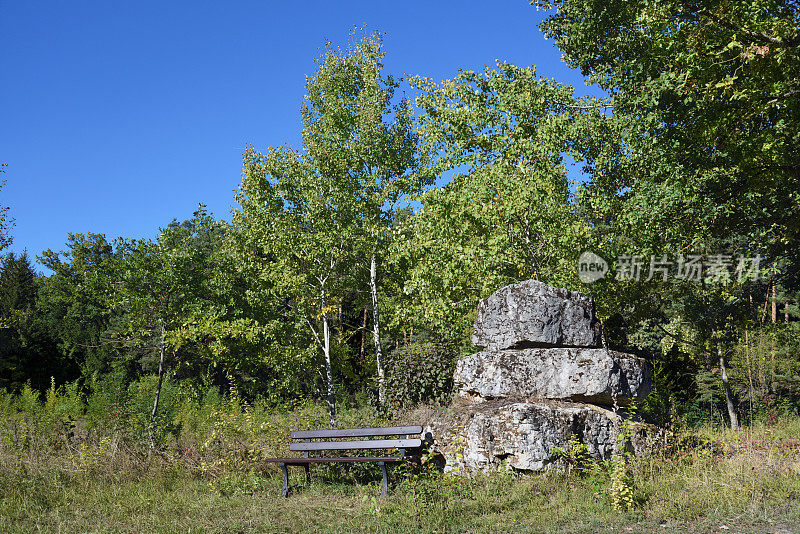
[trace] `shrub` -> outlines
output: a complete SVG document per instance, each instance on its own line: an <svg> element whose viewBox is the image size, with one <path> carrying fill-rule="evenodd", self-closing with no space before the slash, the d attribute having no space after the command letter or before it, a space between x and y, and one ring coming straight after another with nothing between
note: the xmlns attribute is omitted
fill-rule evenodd
<svg viewBox="0 0 800 534"><path fill-rule="evenodd" d="M85 383L88 394L86 398L85 423L89 429L112 430L119 430L125 427L124 409L127 392L126 381L123 375L119 373L112 373L103 375L95 374Z"/></svg>
<svg viewBox="0 0 800 534"><path fill-rule="evenodd" d="M425 342L414 342L397 348L389 354L386 363L386 397L388 407L393 410L421 403L438 402L445 402L452 393L453 383L453 374L457 353L451 345L445 343Z"/></svg>
<svg viewBox="0 0 800 534"><path fill-rule="evenodd" d="M126 411L130 431L135 438L144 439L149 435L150 420L158 378L154 375L149 375L141 378L128 386ZM158 408L155 421L154 436L157 442L162 442L168 434L177 434L180 429L175 425L179 410L183 404L182 400L186 395L179 385L173 383L165 377L162 384Z"/></svg>

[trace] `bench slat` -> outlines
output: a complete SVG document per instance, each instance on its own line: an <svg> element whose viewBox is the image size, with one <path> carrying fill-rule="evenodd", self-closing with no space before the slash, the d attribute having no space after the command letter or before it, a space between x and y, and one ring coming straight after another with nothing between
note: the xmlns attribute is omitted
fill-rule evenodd
<svg viewBox="0 0 800 534"><path fill-rule="evenodd" d="M355 462L379 462L394 463L403 461L404 458L393 456L395 457L349 457L327 458L323 457L317 458L273 458L265 459L264 462L275 463L284 463L288 465L301 465L313 463L335 463L344 462L348 463Z"/></svg>
<svg viewBox="0 0 800 534"><path fill-rule="evenodd" d="M311 442L293 443L289 445L289 450L294 451L310 451L333 450L364 449L408 448L413 448L420 447L422 443L421 439L415 439L372 440L355 441L321 442Z"/></svg>
<svg viewBox="0 0 800 534"><path fill-rule="evenodd" d="M422 426L400 426L396 427L368 428L345 429L302 431L291 431L291 439L315 439L330 438L353 437L386 436L420 434L423 430Z"/></svg>

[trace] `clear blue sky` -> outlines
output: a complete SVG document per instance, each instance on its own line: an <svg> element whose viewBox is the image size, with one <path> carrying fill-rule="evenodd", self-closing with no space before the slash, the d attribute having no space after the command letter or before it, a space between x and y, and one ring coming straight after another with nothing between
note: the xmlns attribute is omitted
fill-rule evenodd
<svg viewBox="0 0 800 534"><path fill-rule="evenodd" d="M35 256L45 249L62 250L68 233L97 232L113 237L150 237L174 218L187 219L202 201L219 218L229 219L240 177L241 154L248 143L260 149L299 142L301 106L306 76L314 73L314 62L326 38L343 45L355 24L385 32L386 74L420 74L439 80L452 77L460 69L481 69L498 59L521 65L536 64L540 75L575 85L580 95L589 93L579 73L565 68L553 43L544 39L536 26L544 15L525 0L472 1L338 2L306 1L282 2L129 2L8 0L0 3L0 162L6 163L6 185L0 192L0 204L10 206L15 223L11 250Z"/></svg>

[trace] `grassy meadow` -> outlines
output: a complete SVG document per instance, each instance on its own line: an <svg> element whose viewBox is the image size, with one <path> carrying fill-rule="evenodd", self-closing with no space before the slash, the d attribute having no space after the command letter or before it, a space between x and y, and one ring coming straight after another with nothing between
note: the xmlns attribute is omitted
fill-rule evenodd
<svg viewBox="0 0 800 534"><path fill-rule="evenodd" d="M133 385L124 401L110 394L82 397L75 387L52 389L42 397L28 388L19 395L0 395L0 532L606 532L795 532L800 530L800 419L788 416L768 424L756 423L735 433L723 428L702 427L674 433L667 447L647 457L628 459L625 466L631 506L615 510L612 463L582 465L566 460L562 469L539 474L496 473L469 479L440 474L430 469L396 469L391 476L395 485L389 498L379 498L379 468L370 465L313 467L311 486L305 484L302 468L291 471L295 490L288 500L279 496L281 473L262 459L286 454L290 429L325 427L326 407L309 403L280 409L210 392L198 397L168 385L156 435L150 437L146 423L148 382ZM393 421L356 405L341 410L341 426L382 425Z"/></svg>

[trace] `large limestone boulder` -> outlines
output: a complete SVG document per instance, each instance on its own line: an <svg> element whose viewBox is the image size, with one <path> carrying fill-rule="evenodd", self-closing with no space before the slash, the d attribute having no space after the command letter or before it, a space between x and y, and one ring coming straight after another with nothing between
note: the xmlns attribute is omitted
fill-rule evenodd
<svg viewBox="0 0 800 534"><path fill-rule="evenodd" d="M559 346L576 347L601 347L600 323L595 314L593 301L582 294L552 287L533 279L504 287L479 303L472 343L491 351L512 348L547 347Z"/></svg>
<svg viewBox="0 0 800 534"><path fill-rule="evenodd" d="M617 405L627 405L631 399L644 398L651 388L652 370L644 360L633 355L602 349L580 348L551 348L547 349L528 349L479 352L462 358L457 362L454 381L461 397L473 400L507 398L538 398L559 399L613 405L616 397Z"/></svg>
<svg viewBox="0 0 800 534"><path fill-rule="evenodd" d="M460 398L446 410L426 418L414 417L416 421L427 421L427 430L448 471L466 475L505 467L522 471L541 471L558 461L557 449L568 450L573 436L586 447L587 452L596 460L607 459L625 449L640 454L646 451L660 435L658 429L641 423L622 422L629 400L646 397L651 386L652 370L645 361L635 356L601 348L600 326L592 300L583 295L530 280L502 288L479 304L473 339L475 345L485 347L485 351L462 358L457 362L454 379ZM623 432L627 439L618 439Z"/></svg>
<svg viewBox="0 0 800 534"><path fill-rule="evenodd" d="M658 435L654 428L640 423L634 423L630 434L632 439L628 442L618 439L620 432L620 417L613 412L593 405L552 401L522 402L503 400L476 404L459 404L448 414L440 414L429 423L427 430L434 438L433 449L442 454L445 464L444 471L465 475L496 470L503 466L521 471L541 471L553 465L558 459L555 449L569 450L569 441L574 434L595 460L607 459L625 449L638 453L648 450Z"/></svg>

